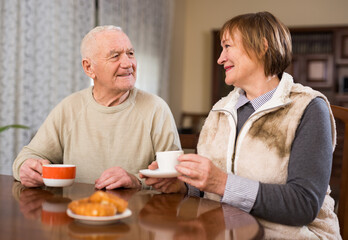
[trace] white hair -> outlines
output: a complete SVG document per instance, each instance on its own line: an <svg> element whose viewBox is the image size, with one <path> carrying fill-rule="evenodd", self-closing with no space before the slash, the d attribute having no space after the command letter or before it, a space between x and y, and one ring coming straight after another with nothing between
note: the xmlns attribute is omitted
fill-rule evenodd
<svg viewBox="0 0 348 240"><path fill-rule="evenodd" d="M98 26L89 31L82 40L81 42L80 49L81 58L83 59L87 57L87 56L90 52L91 44L91 40L95 40L95 38L96 34L97 34L104 31L116 31L123 32L123 30L119 27L112 25L105 25L103 26Z"/></svg>

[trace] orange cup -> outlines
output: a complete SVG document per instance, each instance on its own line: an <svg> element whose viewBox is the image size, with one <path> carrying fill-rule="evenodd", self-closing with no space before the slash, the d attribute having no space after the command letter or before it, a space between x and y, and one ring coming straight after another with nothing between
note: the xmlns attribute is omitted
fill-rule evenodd
<svg viewBox="0 0 348 240"><path fill-rule="evenodd" d="M47 165L43 165L42 168L43 168L42 172L43 180L45 185L51 187L63 187L72 185L75 179L76 173L76 166L74 165L62 164L49 164Z"/></svg>

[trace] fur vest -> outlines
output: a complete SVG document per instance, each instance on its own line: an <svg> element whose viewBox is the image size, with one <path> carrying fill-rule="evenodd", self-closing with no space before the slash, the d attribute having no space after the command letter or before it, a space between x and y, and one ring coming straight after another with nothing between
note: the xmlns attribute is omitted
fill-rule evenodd
<svg viewBox="0 0 348 240"><path fill-rule="evenodd" d="M310 101L316 97L322 97L327 103L331 113L332 143L333 151L336 144L336 136L335 123L329 103L324 95L307 87L293 83L292 77L288 74L284 73L279 85L272 98L250 116L241 129L236 143L235 144L236 135L237 113L234 107L242 90L237 87L226 97L215 104L208 117L201 132L198 147L198 153L212 160L214 164L229 173L233 173L240 176L265 183L286 184L291 146L298 126L305 110ZM339 228L337 217L333 211L334 207L334 200L329 196L330 190L328 185L328 191L321 209L317 217L311 224L301 227L288 226L259 219L260 223L265 227L265 238L288 239L340 239ZM205 193L205 197L219 201L221 197L211 193ZM257 155L257 161L254 160Z"/></svg>

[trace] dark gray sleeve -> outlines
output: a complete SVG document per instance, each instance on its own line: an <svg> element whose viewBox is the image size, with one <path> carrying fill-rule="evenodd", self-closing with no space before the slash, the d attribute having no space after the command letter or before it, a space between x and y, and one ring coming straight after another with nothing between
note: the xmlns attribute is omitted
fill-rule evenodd
<svg viewBox="0 0 348 240"><path fill-rule="evenodd" d="M276 184L267 184L261 183L258 192L256 200L251 212L254 215L270 221L288 225L300 226L309 224L315 219L322 205L328 186L331 172L332 162L332 145L330 116L328 108L324 100L320 98L314 98L307 107L302 117L301 122L296 132L290 155L288 170L288 176L286 184L282 185Z"/></svg>

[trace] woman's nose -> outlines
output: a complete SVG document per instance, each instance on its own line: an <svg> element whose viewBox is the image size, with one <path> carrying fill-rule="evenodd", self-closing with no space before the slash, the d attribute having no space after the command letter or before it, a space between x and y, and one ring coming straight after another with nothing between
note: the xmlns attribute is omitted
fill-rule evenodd
<svg viewBox="0 0 348 240"><path fill-rule="evenodd" d="M219 58L218 58L217 62L219 65L223 65L226 60L225 56L224 51L222 51Z"/></svg>

